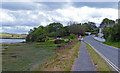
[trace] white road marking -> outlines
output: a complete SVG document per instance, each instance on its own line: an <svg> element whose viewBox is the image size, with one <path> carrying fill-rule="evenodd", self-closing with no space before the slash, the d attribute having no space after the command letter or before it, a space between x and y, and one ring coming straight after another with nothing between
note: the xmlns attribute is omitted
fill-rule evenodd
<svg viewBox="0 0 120 73"><path fill-rule="evenodd" d="M108 59L96 49L91 45L88 43L100 56L109 64L110 64L111 67L120 73L119 69L120 71L120 69ZM87 43L87 42L86 41L86 43Z"/></svg>

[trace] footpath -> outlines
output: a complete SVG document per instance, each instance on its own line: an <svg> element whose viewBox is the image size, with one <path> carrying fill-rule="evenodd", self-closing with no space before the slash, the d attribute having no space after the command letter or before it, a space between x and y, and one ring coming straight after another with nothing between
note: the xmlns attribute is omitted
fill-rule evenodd
<svg viewBox="0 0 120 73"><path fill-rule="evenodd" d="M74 66L72 70L73 71L94 71L95 70L95 66L93 64L89 54L86 48L86 44L83 42L81 42L81 47L80 47L78 59L75 61Z"/></svg>

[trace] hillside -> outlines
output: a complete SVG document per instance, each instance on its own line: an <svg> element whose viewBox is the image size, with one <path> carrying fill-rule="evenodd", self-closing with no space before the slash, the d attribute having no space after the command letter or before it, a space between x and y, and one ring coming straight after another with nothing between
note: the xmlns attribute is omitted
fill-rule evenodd
<svg viewBox="0 0 120 73"><path fill-rule="evenodd" d="M26 38L27 35L25 34L19 34L7 33L0 33L0 38L9 39L22 39Z"/></svg>

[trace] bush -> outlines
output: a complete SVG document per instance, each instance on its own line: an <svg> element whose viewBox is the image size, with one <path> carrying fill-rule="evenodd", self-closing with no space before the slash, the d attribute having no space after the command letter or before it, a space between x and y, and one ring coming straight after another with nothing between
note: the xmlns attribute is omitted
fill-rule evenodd
<svg viewBox="0 0 120 73"><path fill-rule="evenodd" d="M104 27L104 29L102 31L104 35L103 37L108 41L115 42L119 42L120 40L120 24L115 24L114 26L106 27Z"/></svg>
<svg viewBox="0 0 120 73"><path fill-rule="evenodd" d="M57 39L53 42L56 44L62 43L64 40Z"/></svg>
<svg viewBox="0 0 120 73"><path fill-rule="evenodd" d="M73 39L77 36L74 34L70 34L70 38Z"/></svg>
<svg viewBox="0 0 120 73"><path fill-rule="evenodd" d="M48 39L44 38L40 40L40 42L44 42Z"/></svg>

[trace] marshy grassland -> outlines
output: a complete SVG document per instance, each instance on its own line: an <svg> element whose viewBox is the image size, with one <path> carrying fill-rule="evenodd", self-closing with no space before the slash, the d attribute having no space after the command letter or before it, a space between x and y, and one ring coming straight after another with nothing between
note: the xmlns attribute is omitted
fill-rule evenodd
<svg viewBox="0 0 120 73"><path fill-rule="evenodd" d="M72 54L74 58L72 58L74 59L69 58L64 61L62 61L62 62L71 64L69 69L69 67L63 68L66 70L70 70L71 66L72 68L72 64L75 58L76 55L77 57L77 55L74 51L78 52L77 51L75 47L75 49L70 49L77 45L77 48L79 48L78 42L76 38L76 44L74 44L63 50L58 53L54 53L56 52L56 49L60 49L60 46L66 46L66 45L71 43L75 39L70 39L68 42L68 39L64 39L65 41L59 44L55 44L52 42L56 39L51 38L51 39L45 42L32 42L26 43L10 44L4 44L3 43L2 48L6 49L4 50L2 50L2 63L3 63L2 67L3 71L34 71L39 70L45 66L46 66L46 62L48 65L48 61L51 62L51 60L56 60L56 63L55 61L54 65L58 63L62 56L60 55L65 54L68 56L69 54L71 58ZM67 51L72 50L69 52L73 52L74 53L70 53ZM69 62L66 61L70 61L68 60L71 59L71 61ZM64 60L63 58L62 60Z"/></svg>

